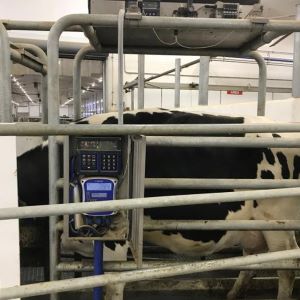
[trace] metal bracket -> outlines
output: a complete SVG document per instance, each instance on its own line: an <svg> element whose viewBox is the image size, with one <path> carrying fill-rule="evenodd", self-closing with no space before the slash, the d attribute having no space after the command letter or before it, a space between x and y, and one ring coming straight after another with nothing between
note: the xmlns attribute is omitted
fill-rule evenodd
<svg viewBox="0 0 300 300"><path fill-rule="evenodd" d="M254 17L256 18L251 18L250 21L255 24L267 24L269 21L269 19L262 17Z"/></svg>
<svg viewBox="0 0 300 300"><path fill-rule="evenodd" d="M140 20L142 19L142 15L140 11L128 11L130 12L126 12L125 15L125 19L132 20Z"/></svg>

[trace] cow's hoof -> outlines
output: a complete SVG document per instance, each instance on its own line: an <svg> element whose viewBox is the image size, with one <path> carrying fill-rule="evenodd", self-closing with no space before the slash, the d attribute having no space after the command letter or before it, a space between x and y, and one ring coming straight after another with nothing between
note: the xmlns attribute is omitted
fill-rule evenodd
<svg viewBox="0 0 300 300"><path fill-rule="evenodd" d="M226 297L227 300L233 300L237 299L237 296L235 292L231 291L229 291Z"/></svg>

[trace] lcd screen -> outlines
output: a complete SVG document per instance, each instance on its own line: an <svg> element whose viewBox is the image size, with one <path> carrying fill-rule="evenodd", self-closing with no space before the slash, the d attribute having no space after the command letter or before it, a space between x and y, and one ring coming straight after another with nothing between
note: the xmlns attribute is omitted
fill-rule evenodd
<svg viewBox="0 0 300 300"><path fill-rule="evenodd" d="M112 189L111 183L92 182L87 182L86 185L87 191L108 191Z"/></svg>

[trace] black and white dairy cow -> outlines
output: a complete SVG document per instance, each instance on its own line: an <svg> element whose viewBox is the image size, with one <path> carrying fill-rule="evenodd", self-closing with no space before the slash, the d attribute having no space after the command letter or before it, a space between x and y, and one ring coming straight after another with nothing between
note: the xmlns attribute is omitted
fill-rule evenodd
<svg viewBox="0 0 300 300"><path fill-rule="evenodd" d="M155 178L243 178L281 179L298 178L300 170L300 157L294 149L273 149L261 148L257 149L235 148L190 147L188 148L148 146L146 156L146 177ZM207 231L148 231L144 233L144 241L164 247L176 253L191 256L205 255L238 245L242 248L245 254L250 254L268 251L276 251L297 248L294 232L269 232ZM284 201L280 199L254 201L160 208L145 209L145 218L171 220L194 220L209 219L213 220L288 219L300 219L300 211L297 199L289 198ZM47 146L43 145L31 150L18 158L18 174L19 198L28 205L46 204L48 200L48 189ZM263 122L258 118L246 119L242 117L217 116L204 114L196 114L178 111L155 110L147 111L128 112L124 114L124 124L232 124L252 122ZM291 299L294 279L293 271L278 271L279 279L278 299ZM211 192L211 190L145 189L145 197L156 196ZM95 115L77 122L79 124L117 124L116 114L109 113L101 115ZM249 272L241 272L237 281L227 297L234 300L243 287L247 285L253 274ZM281 137L273 133L272 137Z"/></svg>

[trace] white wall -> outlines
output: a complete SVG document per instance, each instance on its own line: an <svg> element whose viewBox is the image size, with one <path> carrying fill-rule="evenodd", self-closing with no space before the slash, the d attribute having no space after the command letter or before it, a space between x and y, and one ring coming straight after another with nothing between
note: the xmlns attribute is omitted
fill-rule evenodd
<svg viewBox="0 0 300 300"><path fill-rule="evenodd" d="M55 21L65 15L75 13L88 13L88 7L87 0L54 0L48 1L42 0L1 0L0 19L24 20L47 21ZM45 32L19 31L9 31L9 35L13 37L35 38L40 39L46 39L49 33ZM69 41L87 41L87 40L82 33L63 33L62 40Z"/></svg>
<svg viewBox="0 0 300 300"><path fill-rule="evenodd" d="M275 121L284 122L300 122L300 98L289 98L284 100L272 101L266 101L266 117ZM204 106L184 107L179 110L192 112L197 113L208 113L224 115L236 116L240 116L251 117L256 116L257 108L257 103L253 101L254 102L249 102L229 104L218 105Z"/></svg>
<svg viewBox="0 0 300 300"><path fill-rule="evenodd" d="M209 83L213 85L246 86L258 86L258 74L259 70L257 64L253 61L242 62L236 61L225 62L223 61L211 61L210 66L210 78ZM284 66L267 64L268 86L273 87L284 87L291 88L292 72L292 64L287 64ZM153 89L145 88L145 108L155 107L174 108L174 90L167 90ZM232 103L239 103L247 101L257 101L257 92L245 92L241 95L228 95L226 91L209 91L209 105ZM161 56L147 55L145 58L145 68L146 78L153 74L160 73L173 68L176 56ZM109 60L109 64L111 67L111 73L109 74L111 89L109 90L112 101L112 109L116 110L117 94L117 84L118 62L117 55L110 55ZM124 82L129 82L133 80L137 77L137 55L125 55ZM182 70L181 83L198 83L199 66L198 64ZM198 90L181 90L181 107L197 105L198 101ZM290 52L285 53L268 53L262 52L263 56L269 56L277 58L293 59ZM291 97L291 94L267 93L266 100L276 100ZM174 83L174 76L165 76L150 82L154 85L159 82ZM180 58L182 64L189 62L198 58L198 57L185 56ZM131 93L124 94L124 100L127 107L130 107L131 99ZM135 107L137 107L137 91L135 88ZM273 48L264 48L269 50Z"/></svg>
<svg viewBox="0 0 300 300"><path fill-rule="evenodd" d="M20 283L20 276L19 245L19 233L18 220L2 220L0 223L0 239L1 243L0 258L0 288L5 287L19 285ZM0 152L0 185L1 195L0 208L11 207L18 207L17 184L16 150L16 137L0 137L0 145L1 143Z"/></svg>

